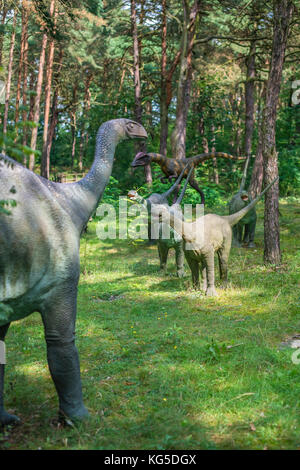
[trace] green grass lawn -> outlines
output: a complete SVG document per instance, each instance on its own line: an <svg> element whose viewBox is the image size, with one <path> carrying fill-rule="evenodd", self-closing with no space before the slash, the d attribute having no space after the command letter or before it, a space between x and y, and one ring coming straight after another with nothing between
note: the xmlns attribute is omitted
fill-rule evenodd
<svg viewBox="0 0 300 470"><path fill-rule="evenodd" d="M160 273L156 246L119 240L100 242L95 235L96 223L90 225L88 234L81 244L81 275L78 300L77 345L80 353L84 398L91 415L90 421L76 428L62 428L53 421L57 414L58 400L48 371L42 323L39 315L35 314L12 325L7 337L8 361L6 381L6 408L22 417L23 425L0 435L0 447L15 449L294 449L300 448L300 365L293 364L290 349L278 350L279 343L287 337L300 332L299 271L300 252L299 247L300 209L296 202L280 201L283 263L278 269L263 266L263 203L258 208L257 248L253 250L232 248L229 270L231 287L224 291L218 288L218 298L207 298L192 290L189 268L185 278L179 281L175 275L174 254L169 259L167 276Z"/></svg>

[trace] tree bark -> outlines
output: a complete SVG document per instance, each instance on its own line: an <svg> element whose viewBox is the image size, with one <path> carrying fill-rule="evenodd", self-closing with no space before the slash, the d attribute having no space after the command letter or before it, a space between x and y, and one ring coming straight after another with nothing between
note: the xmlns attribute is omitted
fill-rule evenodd
<svg viewBox="0 0 300 470"><path fill-rule="evenodd" d="M51 111L51 116L50 121L47 138L47 153L49 162L50 164L50 157L55 131L58 121L58 113L59 115L58 109L59 83L59 77L61 72L63 59L63 51L64 50L60 49L58 62L58 66L54 76L55 87L52 100Z"/></svg>
<svg viewBox="0 0 300 470"><path fill-rule="evenodd" d="M73 169L74 165L76 150L76 129L77 123L76 118L76 114L77 102L76 104L77 96L77 90L78 86L77 82L76 82L73 88L72 99L73 107L72 105L71 114L71 127L72 141L71 162L71 168Z"/></svg>
<svg viewBox="0 0 300 470"><path fill-rule="evenodd" d="M283 66L285 58L285 54L291 19L294 11L294 4L289 0L273 0L273 32L272 55L266 93L266 102L264 114L262 134L263 146L262 150L264 166L264 185L269 184L278 174L278 161L276 147L276 124L277 108L282 77ZM264 238L265 243L264 250L264 262L269 264L279 264L281 260L279 222L279 185L277 181L266 194L265 199Z"/></svg>
<svg viewBox="0 0 300 470"><path fill-rule="evenodd" d="M250 184L249 187L249 191L252 198L254 198L260 193L262 189L263 177L263 161L262 148L263 144L262 127L262 111L264 108L265 103L266 87L266 83L264 83L258 102L257 114L258 128L258 140L255 159L252 171Z"/></svg>
<svg viewBox="0 0 300 470"><path fill-rule="evenodd" d="M3 132L4 136L7 133L8 117L10 97L12 77L12 71L14 55L15 40L16 34L16 25L17 13L17 9L14 10L13 23L13 29L11 37L9 56L8 71L7 79L6 84L6 95L4 112L3 125Z"/></svg>
<svg viewBox="0 0 300 470"><path fill-rule="evenodd" d="M47 33L45 32L42 38L42 44L39 62L39 67L37 81L35 102L33 120L37 126L32 129L31 140L30 146L32 150L36 150L38 127L40 115L40 105L42 90L43 76L45 60L46 49L48 37L47 39ZM35 154L31 153L29 157L29 168L32 172L34 170L35 162Z"/></svg>
<svg viewBox="0 0 300 470"><path fill-rule="evenodd" d="M15 115L15 124L17 124L19 120L19 110L21 94L22 77L23 73L24 63L24 58L25 50L27 46L27 33L28 17L26 8L23 0L22 5L22 29L21 34L20 55L18 69L17 90L16 94ZM16 135L15 141L18 139Z"/></svg>
<svg viewBox="0 0 300 470"><path fill-rule="evenodd" d="M91 72L87 70L87 73L85 85L84 105L83 114L83 121L81 129L81 133L79 153L79 159L78 166L80 171L84 170L83 169L83 159L86 146L87 138L87 127L86 123L88 112L90 108L90 86L93 76Z"/></svg>
<svg viewBox="0 0 300 470"><path fill-rule="evenodd" d="M251 155L252 149L252 140L254 128L254 116L255 94L255 83L256 69L255 65L256 43L255 41L251 41L249 54L246 61L247 69L247 74L245 86L245 145L244 143L245 154L247 157Z"/></svg>
<svg viewBox="0 0 300 470"><path fill-rule="evenodd" d="M48 131L50 111L51 97L51 90L53 70L53 64L55 47L54 38L52 37L49 44L46 72L45 100L44 111L44 118L43 141L43 145L41 161L41 174L44 178L49 179L50 173L50 154L48 146ZM55 25L55 17L57 14L57 10L55 14L54 14L55 0L51 0L50 7L50 15L51 19L54 15L54 25Z"/></svg>
<svg viewBox="0 0 300 470"><path fill-rule="evenodd" d="M137 22L136 0L130 0L131 10L131 30L133 41L133 55L134 77L135 103L135 118L138 123L142 124L142 107L141 92L140 69L140 46L138 38ZM147 164L144 168L146 182L150 187L152 184L152 179L151 166ZM146 147L144 142L136 145L137 150L141 151L145 151Z"/></svg>
<svg viewBox="0 0 300 470"><path fill-rule="evenodd" d="M173 156L177 159L185 159L186 133L187 118L190 100L190 96L192 72L192 52L195 38L196 26L196 21L198 17L200 9L200 0L195 0L191 9L188 0L182 0L183 10L183 27L181 43L180 69L178 82L177 97L176 118L175 127L171 139Z"/></svg>
<svg viewBox="0 0 300 470"><path fill-rule="evenodd" d="M0 37L0 68L3 64L2 63L3 50L4 32L5 31L1 30ZM5 22L8 10L6 7L3 7L2 13L1 24L2 28L4 29Z"/></svg>

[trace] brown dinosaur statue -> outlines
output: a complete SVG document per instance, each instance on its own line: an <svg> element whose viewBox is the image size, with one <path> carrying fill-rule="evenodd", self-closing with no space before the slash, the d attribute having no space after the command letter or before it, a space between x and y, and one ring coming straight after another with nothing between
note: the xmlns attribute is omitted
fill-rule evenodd
<svg viewBox="0 0 300 470"><path fill-rule="evenodd" d="M165 176L161 177L161 182L166 183L166 178L171 182L172 178L177 179L185 167L183 178L187 178L191 165L194 167L188 183L201 195L201 204L205 204L205 197L203 191L200 189L194 176L194 170L198 165L206 160L219 157L237 161L240 160L245 160L245 157L235 157L227 153L222 152L208 153L204 153L185 159L178 160L174 158L170 158L158 153L139 152L136 155L131 165L134 168L147 165L152 163L157 163L160 167ZM174 193L174 202L176 201L179 190L179 184Z"/></svg>

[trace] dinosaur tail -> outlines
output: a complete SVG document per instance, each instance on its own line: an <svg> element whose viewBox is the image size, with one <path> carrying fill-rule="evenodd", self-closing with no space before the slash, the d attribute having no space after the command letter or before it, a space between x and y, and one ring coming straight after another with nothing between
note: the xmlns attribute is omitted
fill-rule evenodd
<svg viewBox="0 0 300 470"><path fill-rule="evenodd" d="M187 161L191 161L192 164L193 162L194 167L203 162L209 159L215 158L219 157L237 161L238 160L245 160L245 157L235 157L230 154L222 152L212 152L210 153L204 153L197 155L193 157L187 158Z"/></svg>
<svg viewBox="0 0 300 470"><path fill-rule="evenodd" d="M228 216L223 216L223 218L227 220L229 223L231 227L232 227L238 223L259 201L262 197L270 188L279 178L280 177L276 177L263 191L260 195L255 198L252 202L245 207L239 211L235 213Z"/></svg>

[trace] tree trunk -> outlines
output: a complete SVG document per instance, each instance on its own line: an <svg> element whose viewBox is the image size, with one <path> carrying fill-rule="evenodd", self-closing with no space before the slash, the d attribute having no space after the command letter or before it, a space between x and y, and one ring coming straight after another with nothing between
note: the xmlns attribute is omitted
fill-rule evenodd
<svg viewBox="0 0 300 470"><path fill-rule="evenodd" d="M83 115L83 121L81 131L80 145L79 152L79 159L78 166L80 171L84 170L83 169L83 159L87 141L87 126L86 121L88 116L88 112L90 108L90 85L93 77L91 72L87 71L87 74L85 86L84 104Z"/></svg>
<svg viewBox="0 0 300 470"><path fill-rule="evenodd" d="M2 13L1 24L2 28L0 34L0 67L2 67L3 46L4 34L4 30L5 22L8 10L7 7L3 7Z"/></svg>
<svg viewBox="0 0 300 470"><path fill-rule="evenodd" d="M7 132L8 117L11 86L12 76L12 69L14 56L14 52L16 32L17 9L14 10L13 23L13 28L10 45L9 60L8 68L8 72L6 84L6 95L4 112L3 127L3 134L5 135Z"/></svg>
<svg viewBox="0 0 300 470"><path fill-rule="evenodd" d="M256 43L255 41L251 41L249 55L246 60L247 70L247 74L245 86L245 144L244 148L246 157L247 156L251 155L252 149L252 140L254 128L254 116L255 94L255 83L256 69L255 65Z"/></svg>
<svg viewBox="0 0 300 470"><path fill-rule="evenodd" d="M59 78L61 71L62 67L63 55L63 51L64 50L60 49L58 62L58 66L54 76L55 80L55 87L53 95L51 110L51 114L50 123L48 127L47 143L46 147L47 151L47 159L49 162L49 167L50 165L50 158L51 150L55 133L56 126L58 122L58 112L57 108L58 104L59 88ZM50 167L48 172L50 173Z"/></svg>
<svg viewBox="0 0 300 470"><path fill-rule="evenodd" d="M277 108L282 77L282 73L290 24L294 9L293 3L289 0L273 0L273 34L272 55L266 93L266 102L263 121L262 136L263 145L262 149L264 166L264 185L269 184L278 174L278 165L276 147L276 124ZM264 238L265 243L264 250L264 263L279 264L281 260L279 222L279 185L277 181L266 194L265 199Z"/></svg>
<svg viewBox="0 0 300 470"><path fill-rule="evenodd" d="M191 9L189 6L189 0L183 0L183 16L184 16L181 46L180 69L178 82L177 97L176 118L175 127L171 139L173 156L177 159L185 159L186 133L187 118L190 100L190 96L192 72L192 52L194 43L196 28L196 22L200 8L200 0L195 0Z"/></svg>
<svg viewBox="0 0 300 470"><path fill-rule="evenodd" d="M48 149L48 131L50 110L51 98L51 87L52 83L53 67L54 53L55 47L54 38L52 37L50 42L47 61L46 72L45 100L44 111L44 118L43 141L43 145L41 161L41 174L44 178L49 179L50 173L50 153ZM50 9L50 17L52 18L54 14L54 25L55 25L55 17L57 14L57 10L55 14L54 13L55 0L51 0Z"/></svg>
<svg viewBox="0 0 300 470"><path fill-rule="evenodd" d="M22 79L24 67L24 60L25 52L27 48L27 36L28 16L26 7L24 4L24 0L22 3L22 30L21 35L20 56L18 68L17 90L16 94L15 115L15 124L17 124L19 120L19 110L21 94L21 89ZM15 141L18 139L16 135Z"/></svg>
<svg viewBox="0 0 300 470"><path fill-rule="evenodd" d="M166 14L167 0L162 0L162 19L161 28L162 32L161 37L161 84L160 107L160 154L166 155L167 149L168 127L168 115L167 96L166 79L167 57L167 18Z"/></svg>
<svg viewBox="0 0 300 470"><path fill-rule="evenodd" d="M73 106L71 112L71 127L72 141L71 162L71 168L73 169L74 165L76 150L76 110L77 106L76 102L77 98L77 88L78 86L77 81L73 89L72 100Z"/></svg>
<svg viewBox="0 0 300 470"><path fill-rule="evenodd" d="M137 23L137 19L136 4L135 0L130 0L131 8L131 30L133 41L133 53L134 75L135 104L135 118L138 123L142 123L142 109L141 92L140 69L140 47L138 38ZM151 166L147 164L144 168L146 182L150 187L152 184L152 179ZM138 151L145 151L146 147L144 142L135 145Z"/></svg>
<svg viewBox="0 0 300 470"><path fill-rule="evenodd" d="M259 96L257 111L258 131L258 141L256 151L256 155L252 171L250 184L249 189L250 195L254 198L260 193L262 189L263 175L263 167L262 144L262 121L263 119L262 112L264 109L265 104L266 88L266 83L265 81L260 90Z"/></svg>
<svg viewBox="0 0 300 470"><path fill-rule="evenodd" d="M40 104L42 91L43 75L44 69L45 57L47 42L47 33L45 32L42 38L42 44L39 62L39 67L37 81L35 102L33 120L37 126L32 129L31 140L30 146L32 150L36 150L38 127L40 115ZM35 154L31 153L29 157L29 168L32 172L34 170L35 162Z"/></svg>
<svg viewBox="0 0 300 470"><path fill-rule="evenodd" d="M216 156L212 158L213 168L213 179L214 183L218 185L219 183L219 176L217 162ZM215 141L215 126L213 122L211 126L212 137L211 142L212 146L211 148L211 152L215 153L216 152Z"/></svg>

